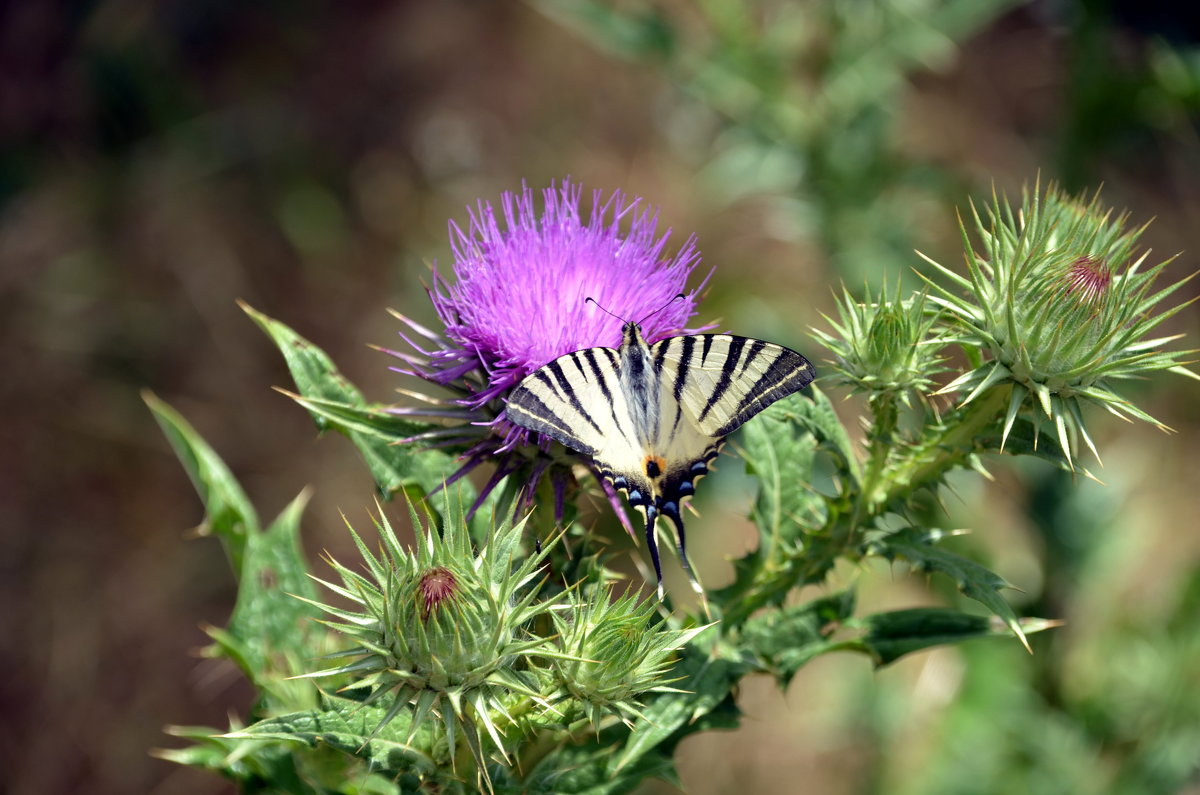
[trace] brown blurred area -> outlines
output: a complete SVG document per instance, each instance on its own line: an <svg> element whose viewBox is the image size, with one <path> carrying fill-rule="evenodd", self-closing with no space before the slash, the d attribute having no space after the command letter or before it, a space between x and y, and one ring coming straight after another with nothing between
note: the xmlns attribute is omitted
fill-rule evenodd
<svg viewBox="0 0 1200 795"><path fill-rule="evenodd" d="M202 517L198 500L138 395L147 388L177 407L224 457L267 520L307 483L318 487L304 527L311 556L341 545L339 509L360 514L374 500L370 480L347 442L316 439L309 417L269 388L289 381L279 355L234 304L238 298L290 325L325 349L369 396L386 400L394 379L367 343L391 344L396 330L386 306L432 321L421 283L430 261L447 262L446 224L477 199L571 175L590 188L626 190L662 207L662 221L684 235L696 230L706 263L718 267L712 290L715 313L747 334L789 329L787 344L811 347L802 330L831 308L830 287L838 282L816 246L775 235L756 196L729 199L711 179L697 187L705 147L680 132L677 91L659 70L603 52L528 5L467 2L258 3L112 0L95 3L13 3L0 10L0 395L0 601L0 756L5 790L15 793L228 792L226 782L149 757L148 750L176 742L162 733L164 724L226 725L253 697L231 665L196 659L204 624L226 620L236 588L217 542L188 535ZM956 262L952 207L997 185L1009 190L1072 161L1056 150L1066 118L1069 40L1036 8L1017 8L964 42L951 60L917 72L906 91L897 130L907 155L953 173L958 194L926 208L918 242L942 261ZM783 782L808 777L814 792L853 792L858 753L851 744L812 744L771 684L747 691L748 728L693 740L679 752L683 780L691 792L792 791ZM1107 203L1132 209L1136 223L1156 216L1146 240L1159 253L1184 252L1182 273L1200 256L1200 153L1193 120L1135 132L1106 158L1074 165L1083 187L1104 185ZM1194 388L1179 380L1150 397L1148 409L1181 432L1162 443L1173 459L1167 504L1199 488L1191 460L1199 417ZM795 686L866 664L830 658ZM756 329L737 326L779 296L791 301ZM1169 330L1197 334L1195 314L1185 312Z"/></svg>

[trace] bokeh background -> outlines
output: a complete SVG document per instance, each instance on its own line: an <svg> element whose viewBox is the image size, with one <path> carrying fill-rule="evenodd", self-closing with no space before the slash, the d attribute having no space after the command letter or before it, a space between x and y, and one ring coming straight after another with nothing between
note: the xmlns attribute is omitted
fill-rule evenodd
<svg viewBox="0 0 1200 795"><path fill-rule="evenodd" d="M338 509L360 513L374 499L369 477L344 439L317 439L307 415L269 388L289 382L278 353L233 303L240 297L322 345L371 398L387 401L395 380L367 343L392 344L397 328L386 307L433 321L421 284L432 260L448 264L447 224L478 199L569 175L591 187L644 195L681 238L696 231L706 264L716 267L703 317L822 356L805 331L832 307L832 289L906 279L919 249L944 262L961 262L953 213L971 198L1052 179L1130 210L1158 258L1182 252L1171 274L1191 273L1200 257L1200 53L1196 15L1166 2L939 0L628 2L280 2L100 0L0 5L0 501L0 788L15 793L225 793L229 783L152 758L166 724L226 725L252 698L232 666L196 658L204 624L227 619L236 586L216 541L191 537L201 507L138 395L147 388L179 407L226 459L267 517L308 483L317 488L303 531L309 552L343 548ZM921 653L879 672L847 655L817 659L783 692L767 679L745 682L741 730L691 737L677 752L683 785L690 793L1200 792L1200 470L1195 463L1200 387L1172 375L1128 388L1174 435L1092 414L1104 459L1101 487L1022 461L998 462L995 483L961 477L948 521L976 530L966 545L1022 590L1011 595L1024 613L1065 618L1065 628L1036 637L1035 656L1001 640ZM717 586L747 542L745 482L714 477L693 542L709 585ZM864 610L954 599L935 584L881 567L839 574L862 582ZM1186 310L1168 326L1198 342L1197 312ZM654 782L644 792L679 791Z"/></svg>

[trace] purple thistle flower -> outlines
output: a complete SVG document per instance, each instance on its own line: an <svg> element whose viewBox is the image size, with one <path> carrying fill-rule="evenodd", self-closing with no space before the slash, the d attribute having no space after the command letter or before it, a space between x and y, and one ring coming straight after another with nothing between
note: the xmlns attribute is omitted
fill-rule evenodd
<svg viewBox="0 0 1200 795"><path fill-rule="evenodd" d="M401 335L414 352L387 351L407 364L399 370L454 390L455 399L439 400L410 392L427 405L394 412L439 421L443 425L411 440L465 449L455 480L487 460L497 465L472 510L507 476L521 470L524 480L517 510L530 504L539 479L548 472L554 487L556 516L560 518L571 465L585 459L503 419L504 396L526 376L559 356L588 347L620 345L622 318L640 322L647 341L709 329L683 327L696 310L696 295L707 280L685 293L686 280L701 259L692 237L674 255L666 252L670 231L657 235L658 211L617 191L606 199L600 191L593 192L590 216L581 212L582 187L567 180L544 189L542 213L535 208L534 191L524 185L520 194L503 193L499 213L484 200L470 210L467 229L450 222L450 243L454 255L453 282L435 270L429 295L446 330L442 335L397 314L413 333ZM624 524L629 525L615 493L600 479Z"/></svg>

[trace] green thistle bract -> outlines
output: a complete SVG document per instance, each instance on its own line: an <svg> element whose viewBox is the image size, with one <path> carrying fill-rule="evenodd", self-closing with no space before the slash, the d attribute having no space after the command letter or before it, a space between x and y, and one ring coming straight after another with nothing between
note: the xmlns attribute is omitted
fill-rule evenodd
<svg viewBox="0 0 1200 795"><path fill-rule="evenodd" d="M563 654L551 660L553 676L564 699L574 700L597 729L605 715L614 714L625 720L638 716L636 696L647 692L672 690L663 678L674 664L675 652L708 627L674 630L655 619L656 604L652 599L638 602L637 593L627 593L611 602L605 588L587 598L574 591L568 592L568 607L556 611L553 615Z"/></svg>
<svg viewBox="0 0 1200 795"><path fill-rule="evenodd" d="M932 386L931 376L942 370L939 351L941 340L932 332L937 316L926 309L924 293L905 300L886 297L886 287L875 301L868 290L864 300L860 302L844 289L841 298L837 299L838 321L825 317L835 334L812 328L813 336L836 355L833 365L837 379L860 391L874 395L895 394L908 406L910 394L923 394Z"/></svg>
<svg viewBox="0 0 1200 795"><path fill-rule="evenodd" d="M953 341L988 352L991 357L953 381L941 391L966 393L964 405L992 387L1012 385L1002 440L1006 440L1022 407L1029 405L1052 423L1067 458L1077 456L1079 438L1099 457L1082 421L1081 402L1091 401L1124 418L1136 418L1164 426L1113 391L1112 383L1162 369L1197 377L1183 366L1182 357L1192 352L1159 350L1176 337L1148 338L1149 333L1186 304L1153 315L1154 307L1184 283L1185 279L1154 292L1151 285L1170 259L1142 271L1148 251L1134 257L1138 238L1145 227L1126 230L1127 215L1115 217L1101 206L1098 193L1089 201L1072 198L1052 186L1044 192L1026 190L1018 213L995 195L983 218L972 205L972 219L983 249L973 249L965 224L959 221L967 254L967 278L929 259L930 264L967 294L961 295L933 284L930 299L943 309Z"/></svg>
<svg viewBox="0 0 1200 795"><path fill-rule="evenodd" d="M437 715L451 761L459 739L466 743L482 772L489 745L505 757L504 729L514 723L506 707L522 696L549 708L522 670L530 655L554 654L545 640L526 631L530 621L556 606L556 599L534 602L538 589L533 583L548 549L521 559L520 538L524 522L496 527L478 552L474 552L461 514L448 516L440 536L435 527L424 526L409 506L419 542L411 553L400 545L385 517L376 522L383 549L378 558L350 527L368 571L365 577L330 559L343 584L317 581L356 604L352 611L314 602L335 619L324 622L357 644L328 658L355 658L347 664L306 675L310 677L350 676L352 681L345 689L371 689L364 702L390 705L377 731L407 711L412 732Z"/></svg>

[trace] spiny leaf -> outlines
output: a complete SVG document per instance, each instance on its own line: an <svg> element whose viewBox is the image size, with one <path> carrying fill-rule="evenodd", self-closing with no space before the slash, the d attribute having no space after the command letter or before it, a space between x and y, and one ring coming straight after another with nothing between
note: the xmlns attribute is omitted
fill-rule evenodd
<svg viewBox="0 0 1200 795"><path fill-rule="evenodd" d="M156 757L179 764L211 771L242 783L246 791L259 787L265 781L271 782L277 791L306 795L322 795L327 791L310 784L297 768L304 761L285 744L256 738L235 738L221 735L219 730L203 727L167 727L167 733L191 740L194 744L182 749L156 749L150 753Z"/></svg>
<svg viewBox="0 0 1200 795"><path fill-rule="evenodd" d="M806 603L763 612L745 623L741 636L745 648L761 660L764 668L771 671L786 685L801 667L819 654L840 649L840 644L831 638L835 630L853 614L856 598L854 590L847 590L810 601Z"/></svg>
<svg viewBox="0 0 1200 795"><path fill-rule="evenodd" d="M853 444L827 397L814 383L807 391L807 395L799 393L778 402L779 410L787 413L797 425L813 434L823 447L834 453L844 473L856 483L861 480L860 467Z"/></svg>
<svg viewBox="0 0 1200 795"><path fill-rule="evenodd" d="M514 793L529 793L537 795L619 795L633 791L650 778L659 778L671 781L678 780L670 753L654 752L646 753L614 772L612 761L622 748L630 732L624 724L618 724L601 732L593 738L579 744L565 744L543 758Z"/></svg>
<svg viewBox="0 0 1200 795"><path fill-rule="evenodd" d="M880 613L865 617L858 622L866 629L866 634L854 641L855 646L871 656L877 667L882 667L905 655L938 645L945 645L983 637L1008 636L1011 629L995 617L974 615L947 608L916 608ZM1058 622L1042 619L1024 618L1019 621L1022 633L1029 634L1057 626Z"/></svg>
<svg viewBox="0 0 1200 795"><path fill-rule="evenodd" d="M316 692L309 683L286 679L303 672L303 662L321 653L311 637L317 626L311 620L320 616L320 611L301 599L315 600L316 594L299 541L299 522L309 496L307 491L301 493L266 530L249 536L236 604L227 630L229 635L239 640L245 656L246 675L282 708L294 709L312 704Z"/></svg>
<svg viewBox="0 0 1200 795"><path fill-rule="evenodd" d="M906 528L883 537L869 552L893 561L898 557L906 560L917 570L942 573L951 577L963 594L983 604L1003 621L1028 649L1028 644L1021 626L1011 606L1000 594L1000 590L1011 587L1003 578L979 564L934 545L934 534L914 528Z"/></svg>
<svg viewBox="0 0 1200 795"><path fill-rule="evenodd" d="M257 311L245 303L239 301L239 305L272 340L279 349L302 396L347 403L351 405L362 405L364 401L361 392L340 374L332 360L325 352L298 334L286 325ZM330 426L325 418L315 413L311 413L319 430L326 430Z"/></svg>
<svg viewBox="0 0 1200 795"><path fill-rule="evenodd" d="M224 462L181 415L166 403L147 391L142 396L167 438L204 503L206 515L201 527L204 532L214 534L223 542L236 574L242 571L247 537L258 530L258 515L244 491Z"/></svg>
<svg viewBox="0 0 1200 795"><path fill-rule="evenodd" d="M976 441L980 448L988 450L998 450L1003 442L1005 452L1012 455L1028 455L1043 459L1068 472L1087 471L1077 466L1073 467L1070 459L1053 433L1040 433L1034 423L1025 417L1015 416L1006 438L1000 433L991 432L979 437ZM1010 402L1009 416L1014 416Z"/></svg>
<svg viewBox="0 0 1200 795"><path fill-rule="evenodd" d="M682 692L662 693L648 702L642 712L643 717L636 721L628 739L620 753L612 759L609 768L612 773L618 773L670 738L687 724L705 715L731 696L732 687L748 670L744 663L713 656L701 644L706 636L702 636L699 640L687 646L672 673L681 678L671 686Z"/></svg>
<svg viewBox="0 0 1200 795"><path fill-rule="evenodd" d="M762 412L742 433L747 471L757 476L759 488L754 510L754 516L764 548L767 553L780 543L790 547L809 529L822 525L823 500L812 488L812 475L817 443L813 435L797 423L791 406L782 401Z"/></svg>
<svg viewBox="0 0 1200 795"><path fill-rule="evenodd" d="M341 400L334 400L303 396L283 390L278 391L291 398L308 410L311 414L324 420L326 426L348 432L355 432L375 436L393 443L403 440L429 428L428 424L415 422L389 412L386 406L362 402L352 403Z"/></svg>
<svg viewBox="0 0 1200 795"><path fill-rule="evenodd" d="M442 486L457 468L452 457L440 451L423 449L397 442L431 426L419 424L389 416L377 406L369 405L355 386L339 372L335 364L327 354L286 325L240 303L242 308L276 344L283 356L299 392L295 399L308 410L319 430L333 429L349 438L364 458L381 492L388 498L406 486L417 485L427 494ZM469 482L464 478L456 483L455 488L464 492L461 497L469 506L475 497Z"/></svg>
<svg viewBox="0 0 1200 795"><path fill-rule="evenodd" d="M388 710L340 698L330 698L327 709L302 711L263 720L244 729L226 734L227 738L269 739L297 743L313 748L326 746L361 759L369 764L371 771L420 774L432 772L436 767L434 760L422 749L427 748L430 740L428 728L422 726L410 733L408 713L401 714L381 728L380 724Z"/></svg>

